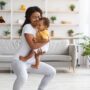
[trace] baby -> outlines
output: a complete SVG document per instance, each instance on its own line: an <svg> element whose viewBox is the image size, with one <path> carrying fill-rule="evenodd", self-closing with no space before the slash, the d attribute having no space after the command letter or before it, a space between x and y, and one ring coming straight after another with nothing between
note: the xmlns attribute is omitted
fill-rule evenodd
<svg viewBox="0 0 90 90"><path fill-rule="evenodd" d="M36 36L37 37L33 38L34 43L39 43L48 42L50 38L49 34L48 29L50 23L48 18L44 17L40 18L40 19L37 25L38 32L37 30ZM18 57L21 59L19 60L25 61L32 57L34 55L35 55L36 63L33 65L32 66L33 68L37 68L38 70L40 63L40 55L37 54L38 50L42 50L43 53L46 53L47 52L49 47L49 43L48 43L42 47L38 49L32 49L28 55L24 57L22 56Z"/></svg>

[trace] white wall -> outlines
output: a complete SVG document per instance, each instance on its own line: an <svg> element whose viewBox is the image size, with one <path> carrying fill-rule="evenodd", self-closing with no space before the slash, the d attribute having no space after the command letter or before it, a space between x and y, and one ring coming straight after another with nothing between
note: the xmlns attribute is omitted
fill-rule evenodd
<svg viewBox="0 0 90 90"><path fill-rule="evenodd" d="M86 35L90 34L89 33L89 28L88 17L89 13L90 9L89 11L89 5L90 7L89 2L90 0L80 0L80 28L81 32L82 32Z"/></svg>

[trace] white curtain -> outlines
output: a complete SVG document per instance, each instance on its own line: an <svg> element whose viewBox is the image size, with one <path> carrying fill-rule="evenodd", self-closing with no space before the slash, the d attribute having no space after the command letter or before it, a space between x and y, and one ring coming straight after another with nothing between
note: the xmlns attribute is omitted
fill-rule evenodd
<svg viewBox="0 0 90 90"><path fill-rule="evenodd" d="M88 5L89 5L88 9L89 13L88 14L88 18L89 28L88 33L89 31L89 37L90 35L90 0L89 1Z"/></svg>
<svg viewBox="0 0 90 90"><path fill-rule="evenodd" d="M80 29L81 31L79 32L82 32L86 35L90 35L89 29L90 29L89 25L90 27L90 20L89 16L90 16L89 12L90 12L89 8L90 6L89 7L90 0L80 0Z"/></svg>

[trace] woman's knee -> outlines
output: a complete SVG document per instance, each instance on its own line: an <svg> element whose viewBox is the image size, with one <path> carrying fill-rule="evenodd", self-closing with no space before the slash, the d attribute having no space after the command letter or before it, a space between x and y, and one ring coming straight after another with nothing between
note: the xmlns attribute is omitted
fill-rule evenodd
<svg viewBox="0 0 90 90"><path fill-rule="evenodd" d="M15 60L17 61L13 61L11 67L12 65L12 71L13 69L14 73L18 75L18 74L26 72L26 65L18 60L19 61Z"/></svg>
<svg viewBox="0 0 90 90"><path fill-rule="evenodd" d="M56 69L54 67L51 67L50 71L49 69L49 75L51 76L55 76L56 74Z"/></svg>
<svg viewBox="0 0 90 90"><path fill-rule="evenodd" d="M18 66L18 62L20 61L14 60L16 61L12 61L11 65L12 69L14 69Z"/></svg>
<svg viewBox="0 0 90 90"><path fill-rule="evenodd" d="M56 75L56 69L54 67L52 70L52 74L55 75Z"/></svg>
<svg viewBox="0 0 90 90"><path fill-rule="evenodd" d="M28 77L28 75L26 74L22 74L24 75L18 75L17 78L23 83L27 81Z"/></svg>
<svg viewBox="0 0 90 90"><path fill-rule="evenodd" d="M11 64L11 66L14 73L16 68L17 67L15 62L14 60Z"/></svg>

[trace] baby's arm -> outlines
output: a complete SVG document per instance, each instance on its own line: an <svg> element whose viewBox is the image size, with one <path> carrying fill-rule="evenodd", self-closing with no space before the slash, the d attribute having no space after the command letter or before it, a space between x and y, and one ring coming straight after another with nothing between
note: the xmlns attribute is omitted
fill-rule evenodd
<svg viewBox="0 0 90 90"><path fill-rule="evenodd" d="M29 55L22 57L24 56L19 56L19 59L22 61L26 61L31 58L34 54L34 51L32 50L27 54Z"/></svg>

